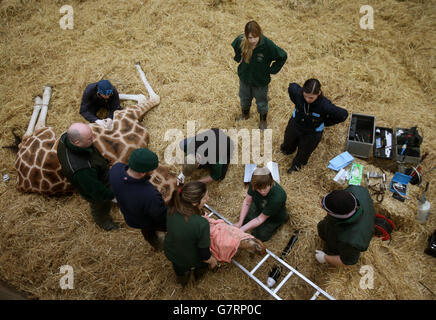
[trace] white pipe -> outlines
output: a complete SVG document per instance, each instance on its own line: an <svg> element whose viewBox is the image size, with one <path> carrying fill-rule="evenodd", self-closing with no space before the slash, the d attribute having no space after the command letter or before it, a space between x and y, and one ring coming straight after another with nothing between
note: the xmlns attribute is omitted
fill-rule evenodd
<svg viewBox="0 0 436 320"><path fill-rule="evenodd" d="M40 96L36 96L34 100L35 105L34 103L33 111L27 130L23 137L24 138L32 135L34 131L36 122L43 102Z"/></svg>
<svg viewBox="0 0 436 320"><path fill-rule="evenodd" d="M38 130L44 127L45 127L45 123L48 110L48 105L49 103L52 90L50 86L45 86L44 88L41 111L36 125L35 130Z"/></svg>
<svg viewBox="0 0 436 320"><path fill-rule="evenodd" d="M119 94L120 101L121 100L133 100L137 102L138 104L142 104L146 102L146 97L142 94Z"/></svg>
<svg viewBox="0 0 436 320"><path fill-rule="evenodd" d="M148 82L146 78L145 74L142 69L138 62L135 66L137 69L140 75L141 80L142 80L148 92L150 99L150 100L154 100L154 98L159 98L159 97L154 91Z"/></svg>

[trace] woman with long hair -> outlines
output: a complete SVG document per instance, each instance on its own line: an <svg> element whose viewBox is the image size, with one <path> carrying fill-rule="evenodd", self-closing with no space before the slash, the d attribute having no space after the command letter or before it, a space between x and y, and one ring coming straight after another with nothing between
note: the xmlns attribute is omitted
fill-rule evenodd
<svg viewBox="0 0 436 320"><path fill-rule="evenodd" d="M256 21L250 21L245 25L244 34L239 35L232 43L235 53L234 60L239 63L238 69L239 83L239 93L242 115L236 120L241 120L248 119L252 101L255 97L260 119L259 128L263 130L267 128L268 98L268 85L271 80L270 74L277 74L286 62L287 56L286 52L269 39L262 33L262 29Z"/></svg>
<svg viewBox="0 0 436 320"><path fill-rule="evenodd" d="M209 198L206 184L199 181L191 181L175 191L169 205L170 209L167 218L167 233L164 244L164 252L169 261L171 261L177 277L177 281L184 286L189 282L191 271L193 271L195 279L199 279L207 270L208 265L211 269L217 265L217 261L210 251L210 226L208 221L202 217L204 205Z"/></svg>

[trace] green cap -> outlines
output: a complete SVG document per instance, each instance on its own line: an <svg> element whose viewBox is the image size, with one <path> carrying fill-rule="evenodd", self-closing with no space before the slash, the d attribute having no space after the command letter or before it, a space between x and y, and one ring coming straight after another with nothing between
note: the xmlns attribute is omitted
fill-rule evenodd
<svg viewBox="0 0 436 320"><path fill-rule="evenodd" d="M146 148L141 148L133 151L130 157L128 162L128 166L133 170L137 172L141 172L142 173L154 170L158 167L158 156L153 152Z"/></svg>

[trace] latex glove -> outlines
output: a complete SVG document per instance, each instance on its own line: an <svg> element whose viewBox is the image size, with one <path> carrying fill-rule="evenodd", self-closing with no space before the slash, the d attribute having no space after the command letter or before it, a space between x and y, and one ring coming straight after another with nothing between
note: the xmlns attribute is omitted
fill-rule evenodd
<svg viewBox="0 0 436 320"><path fill-rule="evenodd" d="M184 181L185 177L182 171L177 178L177 185L182 184L184 184Z"/></svg>
<svg viewBox="0 0 436 320"><path fill-rule="evenodd" d="M103 120L99 119L95 121L95 123L107 130L112 130L113 128L113 123L112 119L108 118L107 118Z"/></svg>
<svg viewBox="0 0 436 320"><path fill-rule="evenodd" d="M323 251L319 250L316 250L315 258L317 259L319 263L326 263L325 257L326 255Z"/></svg>
<svg viewBox="0 0 436 320"><path fill-rule="evenodd" d="M100 119L99 119L94 122L100 126L104 127L105 125L105 121Z"/></svg>
<svg viewBox="0 0 436 320"><path fill-rule="evenodd" d="M114 129L113 128L113 120L109 118L107 118L103 120L105 122L104 127L105 125L105 129L110 130Z"/></svg>

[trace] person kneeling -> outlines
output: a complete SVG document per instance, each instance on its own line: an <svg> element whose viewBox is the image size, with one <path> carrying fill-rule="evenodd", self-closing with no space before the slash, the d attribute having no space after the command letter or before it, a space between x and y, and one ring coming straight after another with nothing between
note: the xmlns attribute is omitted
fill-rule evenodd
<svg viewBox="0 0 436 320"><path fill-rule="evenodd" d="M350 186L344 190L335 190L327 194L321 201L321 207L327 212L327 216L323 220L319 222L317 227L320 238L325 241L324 251L316 250L316 259L321 263L328 263L335 266L339 266L352 265L356 264L360 256L360 252L366 251L374 234L375 226L375 212L372 200L367 189L361 186Z"/></svg>
<svg viewBox="0 0 436 320"><path fill-rule="evenodd" d="M287 194L280 185L273 180L271 173L267 167L255 169L245 198L243 202L238 223L233 225L245 232L252 230L252 235L262 241L268 241L281 225L287 220L286 203Z"/></svg>

